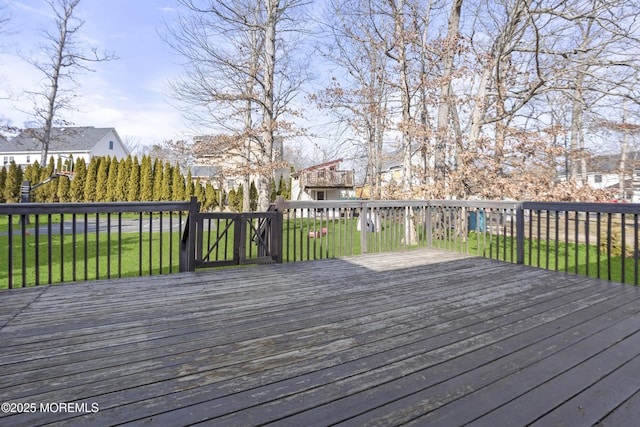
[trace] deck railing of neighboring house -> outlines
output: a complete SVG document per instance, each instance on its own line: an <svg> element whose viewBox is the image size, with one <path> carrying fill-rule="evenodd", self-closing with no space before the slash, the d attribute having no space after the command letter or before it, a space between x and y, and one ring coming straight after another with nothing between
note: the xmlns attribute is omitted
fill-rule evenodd
<svg viewBox="0 0 640 427"><path fill-rule="evenodd" d="M351 188L355 186L355 175L354 171L332 171L319 169L321 170L308 170L302 171L302 181L306 187L344 187Z"/></svg>

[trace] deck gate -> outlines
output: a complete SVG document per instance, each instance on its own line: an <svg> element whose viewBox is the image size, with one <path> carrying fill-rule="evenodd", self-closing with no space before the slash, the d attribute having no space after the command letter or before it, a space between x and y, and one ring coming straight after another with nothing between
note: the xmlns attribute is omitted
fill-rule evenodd
<svg viewBox="0 0 640 427"><path fill-rule="evenodd" d="M195 268L202 268L249 264L257 264L278 263L282 262L282 223L281 214L274 211L262 212L225 213L215 212L200 212L195 215L196 227L196 233Z"/></svg>

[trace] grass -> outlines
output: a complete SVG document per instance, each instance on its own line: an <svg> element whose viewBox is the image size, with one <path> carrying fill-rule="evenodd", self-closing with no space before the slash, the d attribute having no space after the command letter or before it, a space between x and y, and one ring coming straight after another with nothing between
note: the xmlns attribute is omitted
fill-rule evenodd
<svg viewBox="0 0 640 427"><path fill-rule="evenodd" d="M14 287L22 286L23 281L29 285L36 283L36 277L39 283L58 283L67 281L103 279L114 277L129 277L141 275L164 274L178 271L179 255L179 233L145 233L141 242L138 233L122 233L120 243L117 234L100 233L98 238L95 233L78 235L75 243L71 235L52 235L49 252L46 235L40 235L40 245L36 246L35 235L27 235L23 244L21 236L13 236L13 277ZM9 275L8 257L2 256L0 260L0 290L8 287ZM0 236L0 247L8 247L8 236ZM23 270L23 247L25 252L26 263ZM118 253L118 245L123 249ZM159 256L162 246L162 257Z"/></svg>
<svg viewBox="0 0 640 427"><path fill-rule="evenodd" d="M560 242L531 239L525 239L524 258L525 264L541 268L566 272L620 282L635 284L638 276L638 264L633 256L614 256L608 257L595 245L591 245ZM515 238L512 238L479 233L469 233L466 243L454 238L434 242L434 246L449 249L511 262L516 262L516 251Z"/></svg>
<svg viewBox="0 0 640 427"><path fill-rule="evenodd" d="M37 278L40 283L55 283L78 280L90 280L178 272L180 236L177 232L144 233L141 241L138 233L122 233L118 243L118 233L80 234L74 243L71 235L51 235L51 253L48 252L47 235L40 235L40 245L36 247L35 235L26 235L24 242L26 264L23 272L22 255L23 243L20 235L13 236L13 287L21 286L24 280L27 285L35 284ZM637 263L633 257L612 256L609 260L594 245L554 242L548 245L546 241L525 240L525 263L533 266L630 283L637 277ZM357 229L358 218L327 220L304 218L284 222L284 262L355 255L362 253L361 232ZM463 252L512 262L516 261L515 239L483 233L471 233L464 239L454 236L431 237L433 247ZM420 227L417 231L418 241L411 245L404 242L404 224L386 219L378 232L366 232L367 252L391 251L426 246L427 232ZM214 228L218 234L210 234L203 243L203 252L214 246L211 252L212 259L233 259L233 227L229 227L225 234L226 221L219 221ZM6 289L9 280L7 255L0 257L0 289ZM245 245L255 257L257 245L249 237ZM8 236L0 236L0 247L8 247ZM0 231L7 226L6 218L4 224L0 223Z"/></svg>

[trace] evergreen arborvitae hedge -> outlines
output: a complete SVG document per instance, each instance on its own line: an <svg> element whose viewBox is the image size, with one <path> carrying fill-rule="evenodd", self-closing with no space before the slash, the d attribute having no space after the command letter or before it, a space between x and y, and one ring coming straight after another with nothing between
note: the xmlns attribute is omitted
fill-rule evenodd
<svg viewBox="0 0 640 427"><path fill-rule="evenodd" d="M7 178L7 171L5 167L3 166L0 170L0 203L4 203L6 200L4 193L5 186Z"/></svg>
<svg viewBox="0 0 640 427"><path fill-rule="evenodd" d="M6 176L5 181L5 185L3 195L6 202L13 203L20 201L20 189L23 177L22 169L16 165L15 161L11 161Z"/></svg>
<svg viewBox="0 0 640 427"><path fill-rule="evenodd" d="M69 170L72 163L74 173L73 180L63 177L54 180L32 192L32 202L81 202L158 201L187 200L194 194L201 203L204 210L213 210L220 207L220 197L224 203L227 194L214 189L211 183L193 182L190 169L185 179L178 165L173 166L157 159L152 162L150 156L144 156L139 163L137 158L130 155L125 159L118 160L110 157L93 157L87 165L83 158L56 162L51 158L47 167L43 168L36 162L23 170L13 162L7 167L0 168L0 202L20 202L22 180L28 180L33 186L50 177L56 170L56 163L58 170ZM241 212L244 188L240 186L237 190L230 191L227 202L230 209ZM276 188L275 181L271 182L271 200L277 195L287 196L289 188L282 177ZM249 189L251 211L256 209L258 196L255 183L251 182Z"/></svg>

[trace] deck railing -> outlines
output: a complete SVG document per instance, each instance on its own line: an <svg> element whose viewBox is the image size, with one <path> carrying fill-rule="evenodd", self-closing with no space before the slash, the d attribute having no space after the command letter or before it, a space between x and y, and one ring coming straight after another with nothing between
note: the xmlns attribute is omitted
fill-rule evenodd
<svg viewBox="0 0 640 427"><path fill-rule="evenodd" d="M518 245L523 263L538 267L574 273L638 285L639 281L639 222L640 204L596 203L556 203L522 202L521 207L521 228Z"/></svg>
<svg viewBox="0 0 640 427"><path fill-rule="evenodd" d="M105 279L127 276L165 274L188 270L190 266L186 255L186 246L182 239L189 214L198 208L196 200L189 202L92 203L44 203L0 204L0 289L71 281Z"/></svg>
<svg viewBox="0 0 640 427"><path fill-rule="evenodd" d="M278 211L283 214L283 258L284 262L329 258L360 254L370 252L397 251L417 246L426 246L426 240L416 238L416 231L424 236L424 229L417 230L416 226L424 225L429 206L427 201L362 201L356 200L334 201L280 201L276 205Z"/></svg>
<svg viewBox="0 0 640 427"><path fill-rule="evenodd" d="M167 274L204 267L252 262L291 262L339 257L374 252L387 252L421 248L439 248L506 261L635 284L639 283L639 226L640 204L459 201L288 201L278 200L272 212L258 214L200 213L198 201L193 199L188 202L28 204L0 204L0 289L68 281L101 279L137 275Z"/></svg>
<svg viewBox="0 0 640 427"><path fill-rule="evenodd" d="M353 188L355 184L355 174L353 170L349 171L312 170L302 171L302 181L306 187L316 187L320 188L325 187L338 187Z"/></svg>
<svg viewBox="0 0 640 427"><path fill-rule="evenodd" d="M281 201L277 209L283 213L283 258L285 262L352 255L370 252L393 251L424 247L446 249L500 260L634 284L639 283L639 225L640 205L607 203L555 203L430 200L426 201L325 201L319 202Z"/></svg>

